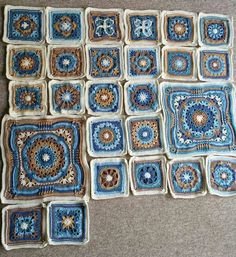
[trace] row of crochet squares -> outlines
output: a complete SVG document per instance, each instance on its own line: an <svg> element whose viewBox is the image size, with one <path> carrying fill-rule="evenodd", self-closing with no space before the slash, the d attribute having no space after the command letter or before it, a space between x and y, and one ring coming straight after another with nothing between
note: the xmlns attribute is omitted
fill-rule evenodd
<svg viewBox="0 0 236 257"><path fill-rule="evenodd" d="M87 243L89 239L89 212L87 204L85 201L69 201L65 202L61 201L55 201L48 204L47 209L44 204L33 204L13 205L5 207L2 212L3 221L2 226L3 226L2 242L6 250L21 248L43 248L48 244L52 245L65 244L81 245Z"/></svg>
<svg viewBox="0 0 236 257"><path fill-rule="evenodd" d="M230 50L200 48L197 50L190 47L164 47L162 50L162 66L161 61L160 47L156 46L125 46L123 55L123 47L118 45L108 46L98 46L86 45L86 55L83 47L67 46L49 46L46 56L46 46L22 46L8 45L7 49L6 72L7 79L24 81L29 80L44 79L47 71L48 78L65 80L82 78L86 75L88 79L92 80L101 79L105 80L140 79L153 79L161 76L165 79L190 80L197 80L197 76L201 81L209 81L213 80L220 81L228 81L232 80L232 51Z"/></svg>
<svg viewBox="0 0 236 257"><path fill-rule="evenodd" d="M45 42L45 33L47 42L55 44L66 43L83 43L85 40L84 35L86 31L86 43L121 43L125 38L125 43L145 43L162 44L187 45L199 45L227 47L232 46L233 35L232 24L232 19L224 15L208 14L200 13L198 16L196 13L180 11L165 11L161 12L153 10L146 10L142 11L115 9L105 9L87 8L84 13L84 9L74 8L53 8L49 7L45 8L5 6L5 22L4 41L8 43L19 43L23 44L28 42L41 43Z"/></svg>

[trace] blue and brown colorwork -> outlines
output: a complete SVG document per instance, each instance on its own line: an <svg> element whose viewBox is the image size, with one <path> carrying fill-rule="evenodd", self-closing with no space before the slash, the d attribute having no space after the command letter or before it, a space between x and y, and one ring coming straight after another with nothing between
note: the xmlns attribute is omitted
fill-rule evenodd
<svg viewBox="0 0 236 257"><path fill-rule="evenodd" d="M144 155L151 155L164 153L163 136L162 138L163 130L162 117L159 113L155 116L141 117L131 117L127 118L126 123L126 128L128 144L128 150L129 154L133 156L135 155L139 156Z"/></svg>
<svg viewBox="0 0 236 257"><path fill-rule="evenodd" d="M57 44L62 43L82 43L83 41L84 24L83 11L82 9L74 8L73 9L69 8L54 8L48 7L47 10L47 22L48 30L47 39L48 43L53 43Z"/></svg>
<svg viewBox="0 0 236 257"><path fill-rule="evenodd" d="M55 80L49 82L50 111L52 115L63 114L80 114L84 113L84 82L79 80L71 81L55 81Z"/></svg>
<svg viewBox="0 0 236 257"><path fill-rule="evenodd" d="M91 170L92 176L91 181L92 199L102 199L128 196L129 192L128 174L127 167L127 163L125 159L121 158L117 158L109 159L101 159L103 160L96 159L91 161Z"/></svg>
<svg viewBox="0 0 236 257"><path fill-rule="evenodd" d="M30 200L47 200L47 197L83 197L86 192L87 175L86 170L87 166L84 157L84 142L83 119L62 117L58 118L46 117L40 118L22 118L14 119L6 115L3 122L3 137L2 150L3 154L5 179L3 182L3 202L21 201Z"/></svg>
<svg viewBox="0 0 236 257"><path fill-rule="evenodd" d="M183 84L166 82L161 85L162 89L162 99L165 121L165 135L167 151L167 155L171 158L179 156L200 155L205 155L214 152L223 152L226 154L236 154L236 142L235 117L233 108L234 94L234 89L231 83L214 83Z"/></svg>
<svg viewBox="0 0 236 257"><path fill-rule="evenodd" d="M51 202L47 208L47 212L49 224L48 231L49 244L55 245L66 244L70 244L79 245L87 243L89 239L88 234L89 224L88 208L87 204L83 201L78 202L74 201L69 202L59 202Z"/></svg>
<svg viewBox="0 0 236 257"><path fill-rule="evenodd" d="M26 7L22 7L12 6L6 5L5 10L4 33L3 40L8 43L19 43L23 44L28 43L44 43L45 34L45 28L44 19L45 17L44 8Z"/></svg>
<svg viewBox="0 0 236 257"><path fill-rule="evenodd" d="M96 82L88 82L86 87L86 103L87 109L89 114L97 115L112 114L117 114L121 113L121 111L123 96L120 83L114 82L108 83Z"/></svg>

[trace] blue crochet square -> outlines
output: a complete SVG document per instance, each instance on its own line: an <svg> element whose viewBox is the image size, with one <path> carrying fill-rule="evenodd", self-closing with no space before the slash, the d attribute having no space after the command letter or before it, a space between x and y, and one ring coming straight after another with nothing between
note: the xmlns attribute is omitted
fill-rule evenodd
<svg viewBox="0 0 236 257"><path fill-rule="evenodd" d="M6 29L7 30L6 35L7 40L11 41L34 42L42 42L44 39L44 11L40 9L37 10L35 9L30 10L30 6L29 9L24 9L19 7L19 9L14 8L6 7L7 12Z"/></svg>
<svg viewBox="0 0 236 257"><path fill-rule="evenodd" d="M89 113L94 114L112 113L114 114L119 113L121 109L122 95L121 88L119 84L117 83L92 83L88 85L87 92L87 106Z"/></svg>
<svg viewBox="0 0 236 257"><path fill-rule="evenodd" d="M87 206L83 203L66 203L52 202L49 206L48 212L49 220L49 243L54 244L69 243L82 244L88 242L88 237L87 232L88 234Z"/></svg>
<svg viewBox="0 0 236 257"><path fill-rule="evenodd" d="M80 10L64 9L52 9L50 8L48 12L48 40L54 42L63 41L61 42L75 41L80 42L82 39L82 13Z"/></svg>
<svg viewBox="0 0 236 257"><path fill-rule="evenodd" d="M122 63L121 54L122 56L121 47L116 47L108 46L106 47L88 47L88 77L92 79L101 78L101 79L105 79L112 78L119 79L123 76Z"/></svg>
<svg viewBox="0 0 236 257"><path fill-rule="evenodd" d="M236 147L236 142L235 117L232 103L234 100L234 89L231 83L226 83L217 84L209 83L187 84L171 83L164 83L162 86L162 100L165 117L165 126L166 148L168 156L171 158L179 156L198 155L205 155L210 153L221 152L225 154L235 154Z"/></svg>

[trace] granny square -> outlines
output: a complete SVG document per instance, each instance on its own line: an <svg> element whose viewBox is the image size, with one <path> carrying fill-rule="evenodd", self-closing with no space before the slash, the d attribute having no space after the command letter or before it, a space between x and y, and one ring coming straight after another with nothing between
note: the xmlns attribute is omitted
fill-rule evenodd
<svg viewBox="0 0 236 257"><path fill-rule="evenodd" d="M84 16L83 9L77 8L58 8L46 7L47 19L47 24L48 28L47 33L47 42L50 43L59 44L74 43L78 44L83 42L84 38Z"/></svg>
<svg viewBox="0 0 236 257"><path fill-rule="evenodd" d="M155 44L160 43L160 16L159 11L151 10L138 11L136 10L125 10L125 26L126 30L125 41L128 44L136 43Z"/></svg>
<svg viewBox="0 0 236 257"><path fill-rule="evenodd" d="M79 80L63 81L59 81L53 80L49 82L49 92L50 108L50 112L52 115L71 114L83 114L85 110L84 99L84 88L85 84L84 81Z"/></svg>
<svg viewBox="0 0 236 257"><path fill-rule="evenodd" d="M196 57L196 52L195 48L187 47L177 47L179 48L169 46L165 46L162 50L162 63L163 67L162 68L163 72L162 74L162 78L166 79L181 80L196 80L197 78Z"/></svg>
<svg viewBox="0 0 236 257"><path fill-rule="evenodd" d="M127 80L138 79L147 79L158 78L160 74L160 70L161 66L160 61L160 50L158 46L154 47L146 46L126 46L125 49L125 66L126 64L125 72L125 76Z"/></svg>
<svg viewBox="0 0 236 257"><path fill-rule="evenodd" d="M210 193L215 195L222 196L231 196L236 195L236 158L232 157L220 156L209 156L208 158L207 156L206 172L208 189Z"/></svg>
<svg viewBox="0 0 236 257"><path fill-rule="evenodd" d="M146 80L142 82L140 82L130 81L126 83L124 87L125 103L125 109L127 114L130 115L138 115L155 113L159 111L160 110L159 91L157 83L155 80Z"/></svg>
<svg viewBox="0 0 236 257"><path fill-rule="evenodd" d="M233 24L232 17L227 16L225 15L200 13L199 15L198 22L198 26L199 28L198 33L198 37L199 45L202 46L229 47L232 47L233 43Z"/></svg>
<svg viewBox="0 0 236 257"><path fill-rule="evenodd" d="M90 162L91 172L91 194L93 199L107 199L119 197L127 197L129 194L129 185L128 172L127 163L126 159L122 158L106 158L104 159L95 159Z"/></svg>
<svg viewBox="0 0 236 257"><path fill-rule="evenodd" d="M9 86L9 106L10 104L9 112L11 116L37 115L46 115L47 113L47 86L45 81L34 81L24 82L10 81Z"/></svg>
<svg viewBox="0 0 236 257"><path fill-rule="evenodd" d="M176 159L169 162L167 168L168 184L170 189L171 195L175 198L194 198L199 196L203 196L207 193L206 188L205 176L204 165L204 158L190 158L186 159L182 158L183 159Z"/></svg>
<svg viewBox="0 0 236 257"><path fill-rule="evenodd" d="M5 207L2 211L3 222L2 224L3 228L2 241L3 245L6 250L21 248L42 248L46 246L46 234L45 229L46 231L45 220L45 209L44 205L28 205L25 204L21 205L13 205Z"/></svg>
<svg viewBox="0 0 236 257"><path fill-rule="evenodd" d="M33 46L27 45L19 46L7 45L6 69L6 75L8 79L15 80L33 80L44 79L46 75L46 50L45 46Z"/></svg>
<svg viewBox="0 0 236 257"><path fill-rule="evenodd" d="M87 190L87 164L85 159L84 130L83 126L84 120L80 118L73 118L45 116L41 118L37 117L22 117L14 119L6 115L3 120L2 145L2 155L4 163L4 171L2 183L2 202L6 203L21 202L25 202L25 200L31 200L46 201L61 197L66 198L84 197Z"/></svg>
<svg viewBox="0 0 236 257"><path fill-rule="evenodd" d="M166 158L163 156L152 156L148 157L131 157L129 164L129 172L131 185L131 189L134 195L145 195L162 194L166 194L167 192L166 166Z"/></svg>
<svg viewBox="0 0 236 257"><path fill-rule="evenodd" d="M232 54L231 50L224 50L204 48L199 48L198 53L198 71L199 79L205 81L217 80L220 81L228 81L233 79L232 72Z"/></svg>
<svg viewBox="0 0 236 257"><path fill-rule="evenodd" d="M48 233L48 240L50 245L81 245L86 244L89 240L89 212L87 203L84 201L53 201L47 206L48 228L47 235Z"/></svg>
<svg viewBox="0 0 236 257"><path fill-rule="evenodd" d="M123 123L123 119L120 117L92 117L87 119L87 140L88 152L90 156L95 157L104 157L117 156L121 156L126 154L126 143L124 127Z"/></svg>
<svg viewBox="0 0 236 257"><path fill-rule="evenodd" d="M86 93L85 97L86 107L89 115L90 114L95 115L116 114L120 114L122 110L123 96L123 89L121 88L121 84L117 82L101 82L98 81L94 82L87 82L86 87Z"/></svg>
<svg viewBox="0 0 236 257"><path fill-rule="evenodd" d="M84 61L84 52L83 47L63 46L49 46L48 49L48 77L52 79L64 79L62 80L73 79L82 78L84 75L85 62Z"/></svg>
<svg viewBox="0 0 236 257"><path fill-rule="evenodd" d="M45 17L44 8L32 7L14 6L6 5L4 11L4 30L3 41L8 43L17 44L24 44L33 43L40 44L44 42L45 34L45 28L44 19Z"/></svg>
<svg viewBox="0 0 236 257"><path fill-rule="evenodd" d="M87 42L90 43L98 43L102 44L107 43L115 43L122 42L123 38L124 31L123 24L123 10L121 9L103 9L91 8L87 8L85 13L86 23L87 27L86 25Z"/></svg>
<svg viewBox="0 0 236 257"><path fill-rule="evenodd" d="M196 13L181 11L163 11L161 15L162 19L162 40L163 44L168 45L178 45L187 46L191 45L193 46L197 45L197 15Z"/></svg>
<svg viewBox="0 0 236 257"><path fill-rule="evenodd" d="M91 45L87 45L87 63L88 61L87 68L87 78L92 80L97 79L105 79L109 80L113 79L115 80L119 80L123 78L123 57L122 59L123 54L122 47L117 45L109 46L102 46L96 47Z"/></svg>
<svg viewBox="0 0 236 257"><path fill-rule="evenodd" d="M235 121L234 106L235 92L232 84L228 83L199 83L195 84L185 83L175 83L165 82L161 84L162 92L162 101L164 113L165 134L167 154L169 158L180 156L188 156L205 155L216 152L223 154L234 155L236 154Z"/></svg>
<svg viewBox="0 0 236 257"><path fill-rule="evenodd" d="M137 155L138 156L142 156L158 154L164 154L163 129L162 118L161 114L158 114L154 116L146 116L130 117L126 119L126 130L128 145L128 153L133 156Z"/></svg>

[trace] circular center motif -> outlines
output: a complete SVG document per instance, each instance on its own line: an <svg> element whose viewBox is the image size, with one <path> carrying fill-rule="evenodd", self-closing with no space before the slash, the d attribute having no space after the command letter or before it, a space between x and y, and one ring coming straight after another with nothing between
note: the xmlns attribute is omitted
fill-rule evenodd
<svg viewBox="0 0 236 257"><path fill-rule="evenodd" d="M138 179L142 184L148 186L152 185L161 186L162 182L162 178L161 174L155 165L151 164L143 164L139 169L137 173ZM156 185L157 184L159 185Z"/></svg>
<svg viewBox="0 0 236 257"><path fill-rule="evenodd" d="M198 174L196 170L193 167L189 166L184 166L179 168L178 168L175 174L176 180L179 186L183 189L190 189L195 187L198 181Z"/></svg>
<svg viewBox="0 0 236 257"><path fill-rule="evenodd" d="M137 64L140 70L145 71L149 69L151 65L151 61L149 57L147 56L139 56L137 59Z"/></svg>
<svg viewBox="0 0 236 257"><path fill-rule="evenodd" d="M24 105L29 106L33 105L36 101L36 96L34 92L23 91L22 93L21 91L20 98L21 101Z"/></svg>
<svg viewBox="0 0 236 257"><path fill-rule="evenodd" d="M114 62L112 58L110 56L106 55L101 55L98 59L98 65L103 71L107 72L114 66Z"/></svg>
<svg viewBox="0 0 236 257"><path fill-rule="evenodd" d="M216 166L212 174L213 180L216 185L225 189L227 189L231 187L235 182L235 172L229 165L225 164L219 165L221 164L217 165Z"/></svg>
<svg viewBox="0 0 236 257"><path fill-rule="evenodd" d="M131 93L131 102L133 102L135 106L137 106L139 109L144 110L150 109L156 100L156 96L154 92L150 89L145 86L137 86Z"/></svg>
<svg viewBox="0 0 236 257"><path fill-rule="evenodd" d="M154 137L154 133L152 128L147 126L141 126L137 131L137 139L141 142L143 143L141 144L148 144L152 142Z"/></svg>
<svg viewBox="0 0 236 257"><path fill-rule="evenodd" d="M26 57L23 57L20 61L20 66L22 70L31 70L34 66L34 59L30 57L24 56Z"/></svg>
<svg viewBox="0 0 236 257"><path fill-rule="evenodd" d="M113 189L119 186L120 178L120 174L118 169L114 168L106 168L102 170L101 169L100 175L100 179L99 177L101 187L110 190L108 189Z"/></svg>
<svg viewBox="0 0 236 257"><path fill-rule="evenodd" d="M182 35L186 32L186 28L184 24L180 23L176 23L174 26L174 30L176 34L181 35Z"/></svg>
<svg viewBox="0 0 236 257"><path fill-rule="evenodd" d="M223 38L224 38L225 34L225 30L223 24L215 23L211 23L213 24L209 24L207 28L207 33L210 39L215 40L219 40Z"/></svg>
<svg viewBox="0 0 236 257"><path fill-rule="evenodd" d="M61 72L70 72L74 71L77 67L77 63L78 63L77 57L74 54L70 53L62 53L57 56L56 63L56 68Z"/></svg>
<svg viewBox="0 0 236 257"><path fill-rule="evenodd" d="M114 140L114 131L110 129L105 128L101 130L100 133L100 138L101 142L106 143L104 144L109 144L113 142Z"/></svg>
<svg viewBox="0 0 236 257"><path fill-rule="evenodd" d="M113 103L114 99L114 95L112 91L106 88L102 88L100 89L96 92L95 99L96 103L100 105L100 106L107 107L111 105Z"/></svg>
<svg viewBox="0 0 236 257"><path fill-rule="evenodd" d="M28 224L26 222L22 222L21 226L20 226L22 230L27 230L28 228Z"/></svg>
<svg viewBox="0 0 236 257"><path fill-rule="evenodd" d="M202 126L206 125L206 124L208 121L208 117L206 113L200 110L198 110L194 112L192 116L193 121L196 126Z"/></svg>
<svg viewBox="0 0 236 257"><path fill-rule="evenodd" d="M206 68L207 68L210 73L211 71L211 75L217 75L224 71L225 67L224 61L218 56L212 55L214 56L210 56L206 61Z"/></svg>
<svg viewBox="0 0 236 257"><path fill-rule="evenodd" d="M173 58L172 64L172 68L175 70L180 71L185 71L187 67L187 62L185 58L180 56L176 56L178 57Z"/></svg>

